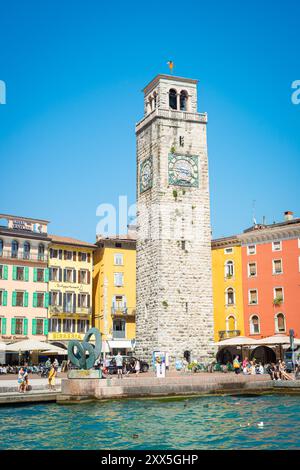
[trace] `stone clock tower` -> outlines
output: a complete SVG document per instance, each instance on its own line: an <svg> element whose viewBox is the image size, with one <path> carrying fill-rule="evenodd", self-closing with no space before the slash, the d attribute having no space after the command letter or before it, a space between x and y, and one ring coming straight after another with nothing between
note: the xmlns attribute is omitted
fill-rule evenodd
<svg viewBox="0 0 300 470"><path fill-rule="evenodd" d="M172 364L176 358L183 358L186 350L192 357L202 360L210 358L214 354L213 341L213 314L211 260L211 238L208 169L206 132L207 114L197 113L197 80L165 75L158 75L144 88L144 118L136 125L137 147L137 302L136 327L136 355L147 360L151 358L152 352L156 350L168 352Z"/></svg>

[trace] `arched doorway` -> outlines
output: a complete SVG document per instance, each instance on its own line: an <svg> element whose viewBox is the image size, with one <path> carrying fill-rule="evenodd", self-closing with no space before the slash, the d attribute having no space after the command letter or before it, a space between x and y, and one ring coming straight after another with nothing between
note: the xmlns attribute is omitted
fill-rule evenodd
<svg viewBox="0 0 300 470"><path fill-rule="evenodd" d="M216 356L217 362L221 363L222 364L227 364L228 362L232 363L234 355L232 349L233 348L221 348L223 349L219 350Z"/></svg>
<svg viewBox="0 0 300 470"><path fill-rule="evenodd" d="M274 362L275 364L276 360L276 355L274 351L270 348L265 346L259 346L254 349L251 353L250 358L251 360L255 358L257 362L261 362L262 364L266 364Z"/></svg>

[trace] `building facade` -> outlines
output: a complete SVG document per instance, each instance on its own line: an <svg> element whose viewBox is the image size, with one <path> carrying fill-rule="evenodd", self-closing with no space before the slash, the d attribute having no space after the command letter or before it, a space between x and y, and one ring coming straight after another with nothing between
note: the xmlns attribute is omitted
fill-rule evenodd
<svg viewBox="0 0 300 470"><path fill-rule="evenodd" d="M9 343L25 339L46 340L48 333L48 321L47 316L49 299L48 288L48 248L50 241L47 231L48 221L10 215L0 214L0 340Z"/></svg>
<svg viewBox="0 0 300 470"><path fill-rule="evenodd" d="M48 340L55 342L61 345L66 345L69 339L83 339L85 333L92 325L92 285L93 253L95 245L82 241L66 237L51 235L51 243L49 249L49 307L48 311L49 319L49 325Z"/></svg>
<svg viewBox="0 0 300 470"><path fill-rule="evenodd" d="M214 317L214 340L218 341L240 335L244 335L243 295L242 270L242 252L241 243L236 236L212 240L212 265L213 287Z"/></svg>
<svg viewBox="0 0 300 470"><path fill-rule="evenodd" d="M123 354L132 354L135 338L136 289L136 243L135 236L125 236L106 238L98 237L96 244L97 248L94 254L93 293L94 298L93 317L93 323L101 331L104 344L104 352L115 354L120 350Z"/></svg>
<svg viewBox="0 0 300 470"><path fill-rule="evenodd" d="M258 338L279 334L289 334L289 330L293 329L296 336L300 338L300 219L293 219L293 214L287 211L283 222L270 225L255 225L239 236L242 246L244 305L245 333L251 337Z"/></svg>
<svg viewBox="0 0 300 470"><path fill-rule="evenodd" d="M172 364L177 357L189 356L204 360L213 355L213 314L211 260L211 238L208 167L206 133L207 115L197 113L197 80L159 74L144 88L144 117L136 126L137 152L137 306L136 329L136 354L149 361L154 350L167 351Z"/></svg>

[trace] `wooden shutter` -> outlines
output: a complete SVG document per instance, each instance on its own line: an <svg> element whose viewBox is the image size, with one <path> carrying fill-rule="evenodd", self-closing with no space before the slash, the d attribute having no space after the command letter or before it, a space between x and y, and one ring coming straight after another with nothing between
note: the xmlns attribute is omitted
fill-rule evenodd
<svg viewBox="0 0 300 470"><path fill-rule="evenodd" d="M76 293L73 293L73 313L77 312L76 311Z"/></svg>
<svg viewBox="0 0 300 470"><path fill-rule="evenodd" d="M49 304L49 294L50 293L46 292L44 294L44 308L48 308Z"/></svg>
<svg viewBox="0 0 300 470"><path fill-rule="evenodd" d="M34 277L33 278L34 282L37 282L37 268L34 268Z"/></svg>
<svg viewBox="0 0 300 470"><path fill-rule="evenodd" d="M7 291L3 291L2 296L2 306L7 306Z"/></svg>
<svg viewBox="0 0 300 470"><path fill-rule="evenodd" d="M58 250L58 255L60 260L62 260L62 250L60 250L62 249Z"/></svg>
<svg viewBox="0 0 300 470"><path fill-rule="evenodd" d="M17 278L17 267L15 266L13 266L13 280L16 280Z"/></svg>
<svg viewBox="0 0 300 470"><path fill-rule="evenodd" d="M34 335L38 334L36 333L37 327L37 321L38 320L34 319L32 321L32 334Z"/></svg>
<svg viewBox="0 0 300 470"><path fill-rule="evenodd" d="M87 255L87 261L89 264L91 256L89 252Z"/></svg>
<svg viewBox="0 0 300 470"><path fill-rule="evenodd" d="M12 306L16 306L16 303L17 295L16 291L13 291L12 296Z"/></svg>
<svg viewBox="0 0 300 470"><path fill-rule="evenodd" d="M44 322L44 335L48 336L46 335L48 335L49 327L49 323L48 319L45 319Z"/></svg>
<svg viewBox="0 0 300 470"><path fill-rule="evenodd" d="M87 307L90 308L90 294L88 294L87 297Z"/></svg>
<svg viewBox="0 0 300 470"><path fill-rule="evenodd" d="M59 306L62 306L62 299L63 297L62 292L59 292Z"/></svg>
<svg viewBox="0 0 300 470"><path fill-rule="evenodd" d="M66 273L67 275L66 269L64 269L64 282L66 282Z"/></svg>
<svg viewBox="0 0 300 470"><path fill-rule="evenodd" d="M50 251L50 258L54 257L53 256L53 250L51 247L49 251Z"/></svg>
<svg viewBox="0 0 300 470"><path fill-rule="evenodd" d="M90 274L91 274L89 270L87 273L87 283L90 284Z"/></svg>
<svg viewBox="0 0 300 470"><path fill-rule="evenodd" d="M28 307L28 293L29 292L25 291L24 296L24 307Z"/></svg>
<svg viewBox="0 0 300 470"><path fill-rule="evenodd" d="M12 318L11 321L11 334L14 335L15 335L16 329L16 318Z"/></svg>
<svg viewBox="0 0 300 470"><path fill-rule="evenodd" d="M73 273L73 282L76 283L76 271L74 268Z"/></svg>
<svg viewBox="0 0 300 470"><path fill-rule="evenodd" d="M37 294L35 291L33 294L33 307L37 307Z"/></svg>
<svg viewBox="0 0 300 470"><path fill-rule="evenodd" d="M27 267L25 267L24 272L24 280L27 281L29 280L29 268Z"/></svg>
<svg viewBox="0 0 300 470"><path fill-rule="evenodd" d="M78 252L78 261L82 261L82 253L80 252Z"/></svg>
<svg viewBox="0 0 300 470"><path fill-rule="evenodd" d="M4 265L4 274L3 278L4 280L8 280L8 266L6 265Z"/></svg>
<svg viewBox="0 0 300 470"><path fill-rule="evenodd" d="M76 251L73 251L73 261L76 261Z"/></svg>
<svg viewBox="0 0 300 470"><path fill-rule="evenodd" d="M24 335L27 335L28 333L28 320L26 317L23 322L23 324L24 330L23 328Z"/></svg>
<svg viewBox="0 0 300 470"><path fill-rule="evenodd" d="M48 283L49 281L49 270L50 269L46 268L44 270L44 282Z"/></svg>
<svg viewBox="0 0 300 470"><path fill-rule="evenodd" d="M59 268L59 280L61 283L62 279L62 268Z"/></svg>
<svg viewBox="0 0 300 470"><path fill-rule="evenodd" d="M7 322L6 318L2 318L1 321L1 334L4 335L6 334L6 326Z"/></svg>

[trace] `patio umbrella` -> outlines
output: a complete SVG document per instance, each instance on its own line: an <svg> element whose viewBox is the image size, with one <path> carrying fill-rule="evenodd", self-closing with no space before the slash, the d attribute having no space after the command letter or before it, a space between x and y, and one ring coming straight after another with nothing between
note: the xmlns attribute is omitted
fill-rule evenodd
<svg viewBox="0 0 300 470"><path fill-rule="evenodd" d="M247 337L243 336L238 336L230 338L220 341L213 343L218 346L240 346L255 345L259 344L259 340L255 340L252 338Z"/></svg>
<svg viewBox="0 0 300 470"><path fill-rule="evenodd" d="M55 345L53 350L52 347L49 350L43 351L43 353L48 354L66 355L68 354L68 353L67 349L60 348L56 346Z"/></svg>
<svg viewBox="0 0 300 470"><path fill-rule="evenodd" d="M267 345L265 346L272 345L278 345L289 344L290 342L290 337L286 335L274 335L272 336L271 336L258 340L258 344L261 345ZM300 344L300 341L295 339L295 344L299 344Z"/></svg>
<svg viewBox="0 0 300 470"><path fill-rule="evenodd" d="M7 347L7 344L3 342L0 342L0 351L6 351Z"/></svg>
<svg viewBox="0 0 300 470"><path fill-rule="evenodd" d="M6 350L6 351L10 352L37 351L46 351L59 352L63 349L49 343L36 340L23 340L25 341L21 341L11 344L7 345Z"/></svg>

